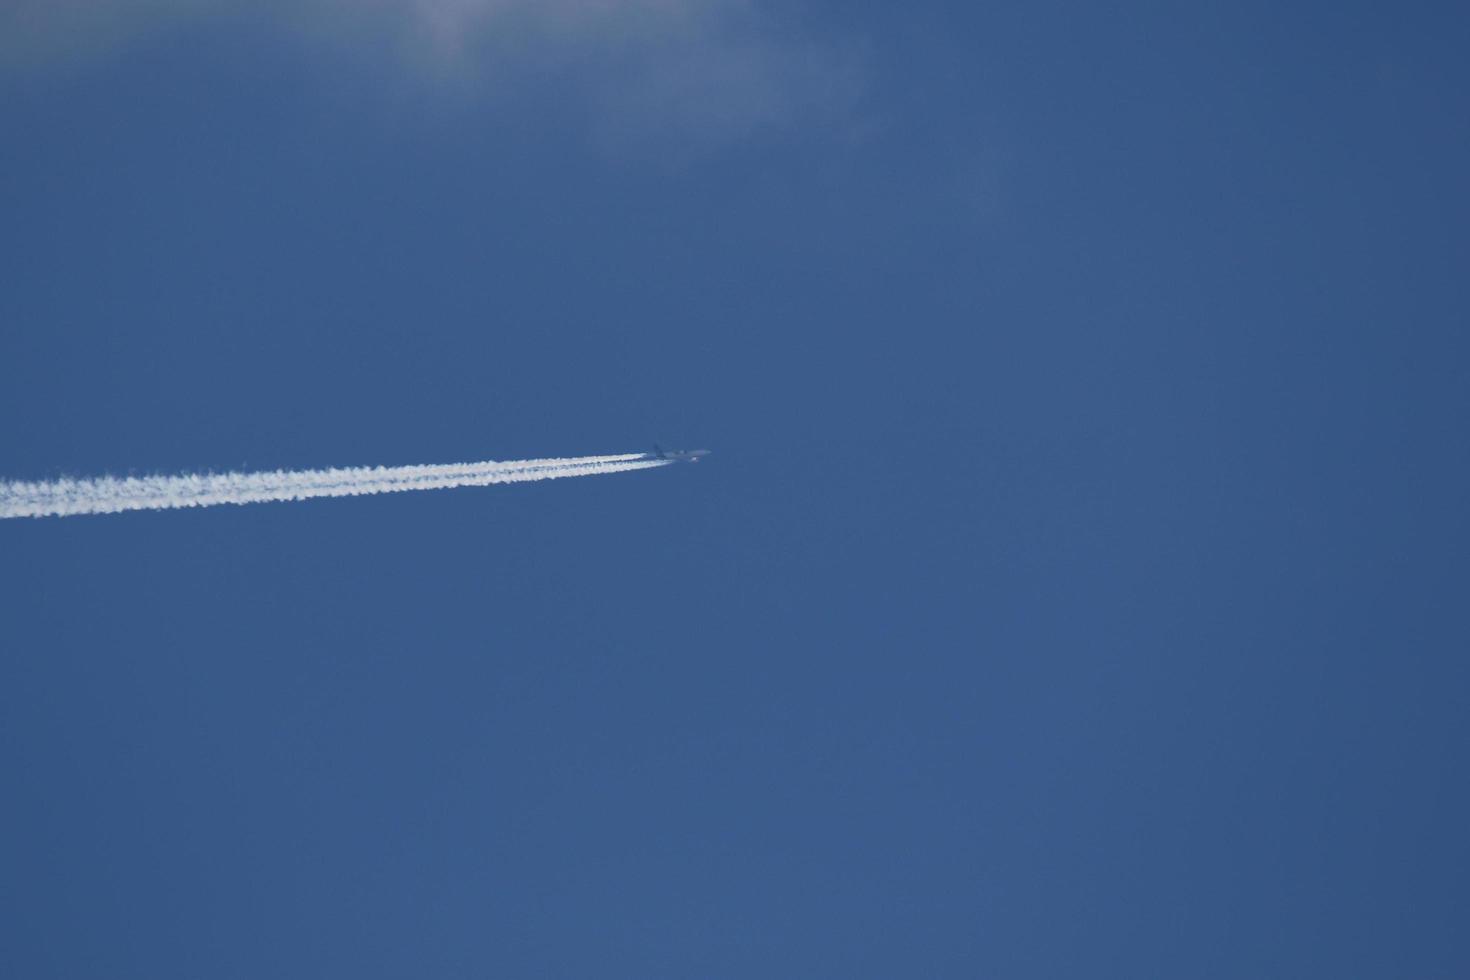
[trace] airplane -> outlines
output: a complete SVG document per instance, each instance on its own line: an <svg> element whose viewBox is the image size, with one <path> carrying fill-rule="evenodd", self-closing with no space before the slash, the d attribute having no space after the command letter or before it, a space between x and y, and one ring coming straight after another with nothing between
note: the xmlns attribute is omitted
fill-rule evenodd
<svg viewBox="0 0 1470 980"><path fill-rule="evenodd" d="M688 450L666 450L656 443L653 457L662 460L666 460L674 462L698 462L700 458L709 455L711 451L706 449Z"/></svg>

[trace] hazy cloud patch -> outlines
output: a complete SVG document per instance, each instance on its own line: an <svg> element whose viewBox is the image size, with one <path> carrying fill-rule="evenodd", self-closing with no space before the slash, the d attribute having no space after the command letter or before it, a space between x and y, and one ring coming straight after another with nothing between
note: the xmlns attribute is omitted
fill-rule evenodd
<svg viewBox="0 0 1470 980"><path fill-rule="evenodd" d="M615 140L661 131L705 143L736 139L761 130L801 124L840 124L855 99L859 74L850 51L839 44L806 36L753 0L253 0L10 0L0 6L0 70L32 72L96 67L118 52L183 27L228 30L253 22L338 49L429 89L509 98L540 83L557 83L586 101L600 133Z"/></svg>

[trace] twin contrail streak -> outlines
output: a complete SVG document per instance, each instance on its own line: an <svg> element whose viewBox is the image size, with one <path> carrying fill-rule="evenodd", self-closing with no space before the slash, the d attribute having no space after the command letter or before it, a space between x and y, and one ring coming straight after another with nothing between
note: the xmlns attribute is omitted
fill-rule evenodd
<svg viewBox="0 0 1470 980"><path fill-rule="evenodd" d="M523 482L633 471L667 465L668 461L638 454L428 465L115 478L65 479L49 482L0 482L0 518L63 516L295 500Z"/></svg>

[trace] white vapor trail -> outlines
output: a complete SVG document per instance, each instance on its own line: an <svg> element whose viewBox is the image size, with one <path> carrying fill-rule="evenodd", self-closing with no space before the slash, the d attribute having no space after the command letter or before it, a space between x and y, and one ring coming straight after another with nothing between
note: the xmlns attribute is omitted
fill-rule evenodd
<svg viewBox="0 0 1470 980"><path fill-rule="evenodd" d="M48 482L0 482L0 518L64 516L307 499L522 482L633 471L667 465L667 460L649 459L645 453L616 455L391 467L376 467L117 478L65 479Z"/></svg>

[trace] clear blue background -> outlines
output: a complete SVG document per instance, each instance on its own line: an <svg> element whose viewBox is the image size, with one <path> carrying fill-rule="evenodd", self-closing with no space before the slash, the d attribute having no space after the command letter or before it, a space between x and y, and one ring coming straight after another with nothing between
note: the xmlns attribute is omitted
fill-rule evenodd
<svg viewBox="0 0 1470 980"><path fill-rule="evenodd" d="M158 33L84 64L11 71L0 84L0 476L13 477L431 462L705 446L716 454L696 467L533 485L249 507L4 523L0 528L0 973L18 978L912 976L1462 977L1470 973L1467 488L1470 30L1461 4L1245 4L1207 15L1166 4L812 4L789 30L852 53L854 89L840 110L708 139L650 131L608 145L564 84L397 100L371 59L323 52L255 24Z"/></svg>

